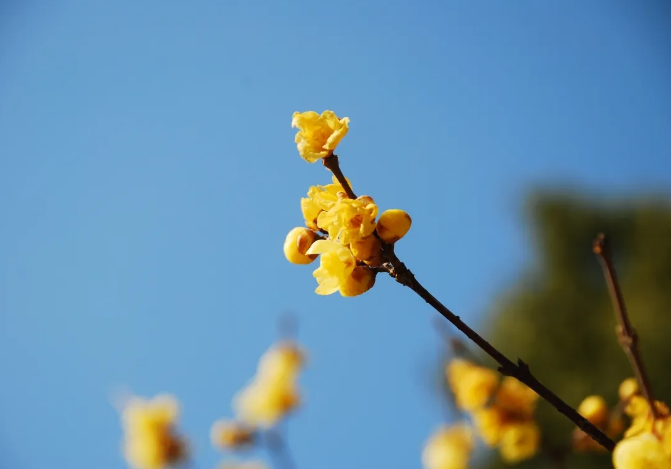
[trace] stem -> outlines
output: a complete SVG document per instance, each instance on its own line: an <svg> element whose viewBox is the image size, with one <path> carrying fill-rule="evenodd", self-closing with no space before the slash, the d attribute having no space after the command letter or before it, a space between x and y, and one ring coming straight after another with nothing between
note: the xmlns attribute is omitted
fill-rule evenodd
<svg viewBox="0 0 671 469"><path fill-rule="evenodd" d="M612 252L609 240L604 234L599 234L593 244L593 251L597 256L602 268L612 301L618 325L616 329L616 333L620 344L630 361L643 395L648 402L654 419L659 417L651 389L651 385L640 352L637 332L631 325L612 259Z"/></svg>
<svg viewBox="0 0 671 469"><path fill-rule="evenodd" d="M327 169L331 171L338 181L343 188L345 192L350 199L355 199L357 198L348 182L340 168L339 163L338 156L332 153L331 155L322 159L323 164Z"/></svg>
<svg viewBox="0 0 671 469"><path fill-rule="evenodd" d="M269 430L266 434L266 445L269 455L273 461L275 469L297 469L297 466L282 435L276 430Z"/></svg>
<svg viewBox="0 0 671 469"><path fill-rule="evenodd" d="M382 242L383 255L387 262L388 273L399 283L411 289L497 362L501 365L498 370L504 375L514 377L529 387L596 441L608 450L612 452L616 444L600 430L586 419L533 376L527 364L518 358L517 364L513 362L467 325L456 315L439 301L427 290L420 283L414 275L396 255L394 251L394 245ZM324 166L332 172L350 198L355 200L356 196L347 182L339 166L337 155L332 155L323 159Z"/></svg>

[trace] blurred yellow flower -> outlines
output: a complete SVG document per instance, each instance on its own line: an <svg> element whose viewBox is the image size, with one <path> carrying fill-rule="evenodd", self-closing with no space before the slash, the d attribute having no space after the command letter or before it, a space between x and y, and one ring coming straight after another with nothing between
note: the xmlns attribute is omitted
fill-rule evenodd
<svg viewBox="0 0 671 469"><path fill-rule="evenodd" d="M671 469L671 456L670 452L665 450L661 440L656 436L651 433L642 433L642 434L622 440L617 444L613 453L613 462L615 469Z"/></svg>
<svg viewBox="0 0 671 469"><path fill-rule="evenodd" d="M636 378L631 377L624 380L620 385L618 391L619 396L621 401L625 402L635 395L639 393L639 389L638 382Z"/></svg>
<svg viewBox="0 0 671 469"><path fill-rule="evenodd" d="M455 395L457 406L462 409L468 411L472 411L485 406L498 386L499 378L497 373L488 368L478 366L463 359L454 359L447 366L447 375L448 381L452 390Z"/></svg>
<svg viewBox="0 0 671 469"><path fill-rule="evenodd" d="M425 469L466 469L474 446L473 438L471 429L465 424L458 424L450 427L444 426L438 429L429 439L424 448L422 455L422 461Z"/></svg>
<svg viewBox="0 0 671 469"><path fill-rule="evenodd" d="M500 453L505 461L512 464L525 460L534 456L538 450L540 445L540 430L537 424L532 421L525 422L506 425L502 432L500 440Z"/></svg>
<svg viewBox="0 0 671 469"><path fill-rule="evenodd" d="M259 361L257 373L257 378L265 382L273 383L280 382L293 382L297 379L305 361L305 354L295 343L288 341L277 344L264 353Z"/></svg>
<svg viewBox="0 0 671 469"><path fill-rule="evenodd" d="M297 408L300 403L300 397L297 387L297 379L304 362L304 353L294 344L290 342L284 342L273 347L261 357L255 377L247 386L234 397L233 406L239 419L243 422L253 427L270 428L288 413Z"/></svg>
<svg viewBox="0 0 671 469"><path fill-rule="evenodd" d="M375 230L376 224L375 219L378 212L378 208L373 199L367 196L362 196L355 199L341 198L328 210L320 213L317 220L317 224L319 228L327 231L331 240L337 240L344 246L368 236L372 235Z"/></svg>
<svg viewBox="0 0 671 469"><path fill-rule="evenodd" d="M503 379L500 386L497 391L496 396L496 405L504 409L509 413L515 414L520 418L529 418L533 415L536 405L539 396L530 388L516 379L508 376Z"/></svg>
<svg viewBox="0 0 671 469"><path fill-rule="evenodd" d="M217 420L213 425L211 429L210 435L213 446L220 449L239 449L250 445L254 440L254 430L246 425L235 421Z"/></svg>
<svg viewBox="0 0 671 469"><path fill-rule="evenodd" d="M392 244L403 238L410 228L412 221L407 212L399 209L392 209L384 211L380 216L377 225L377 232L381 239L387 243Z"/></svg>
<svg viewBox="0 0 671 469"><path fill-rule="evenodd" d="M585 398L580 404L577 410L583 417L599 428L604 428L608 419L608 415L609 411L607 403L603 397L597 395L593 395Z"/></svg>
<svg viewBox="0 0 671 469"><path fill-rule="evenodd" d="M295 112L292 117L292 128L299 128L295 138L300 155L307 161L311 163L315 162L322 158L330 156L342 139L348 133L348 125L350 121L347 117L339 119L333 111L326 110L320 115L313 111L302 112Z"/></svg>
<svg viewBox="0 0 671 469"><path fill-rule="evenodd" d="M122 419L124 430L124 455L129 465L136 469L161 469L181 461L186 455L186 443L175 431L174 427L178 418L179 408L177 401L172 396L160 395L150 400L137 397L133 397L125 403L122 413Z"/></svg>
<svg viewBox="0 0 671 469"><path fill-rule="evenodd" d="M313 275L319 284L315 291L321 295L327 295L337 292L348 279L352 273L356 265L356 260L349 249L336 242L329 240L317 240L306 253L308 254L321 254L320 263L320 267L314 271Z"/></svg>
<svg viewBox="0 0 671 469"><path fill-rule="evenodd" d="M475 410L472 415L478 433L487 446L494 447L499 444L504 427L506 424L506 417L503 411L499 408L495 406Z"/></svg>

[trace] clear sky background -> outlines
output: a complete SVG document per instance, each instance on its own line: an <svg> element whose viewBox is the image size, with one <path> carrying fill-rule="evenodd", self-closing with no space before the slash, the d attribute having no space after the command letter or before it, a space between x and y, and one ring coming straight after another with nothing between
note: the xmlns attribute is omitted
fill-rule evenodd
<svg viewBox="0 0 671 469"><path fill-rule="evenodd" d="M121 429L109 396L121 385L141 395L173 392L183 404L182 428L192 440L198 469L213 468L221 458L208 444L211 421L231 414L230 399L253 374L258 357L275 340L277 318L290 310L300 318L300 337L311 358L302 380L306 405L287 426L290 444L300 469L419 469L422 444L442 419L441 406L431 390L429 372L441 348L430 321L436 314L410 292L381 276L373 290L358 298L317 297L311 267L290 265L281 250L286 231L302 224L299 201L310 185L330 182L325 168L302 161L296 150L290 125L292 112L330 109L351 119L350 132L337 152L356 192L373 196L382 208L404 208L415 223L397 251L429 289L468 321L478 324L496 296L533 256L521 206L529 186L565 184L593 194L623 195L671 188L671 3L664 1L350 1L333 2L64 0L24 2L4 0L0 14L0 469L115 469L125 467L119 451Z"/></svg>

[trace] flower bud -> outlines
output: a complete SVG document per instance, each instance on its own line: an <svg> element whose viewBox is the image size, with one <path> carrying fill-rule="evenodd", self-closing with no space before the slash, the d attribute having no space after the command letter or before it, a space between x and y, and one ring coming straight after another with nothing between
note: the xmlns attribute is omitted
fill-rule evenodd
<svg viewBox="0 0 671 469"><path fill-rule="evenodd" d="M340 287L339 290L342 296L347 297L351 297L360 295L372 288L375 282L376 272L366 266L357 266L352 272L351 274Z"/></svg>
<svg viewBox="0 0 671 469"><path fill-rule="evenodd" d="M378 266L381 262L381 243L378 238L372 235L354 241L349 245L352 253L357 259L362 261L371 266Z"/></svg>
<svg viewBox="0 0 671 469"><path fill-rule="evenodd" d="M629 400L633 396L639 393L639 387L636 378L631 377L624 380L620 385L618 393L621 401L625 402Z"/></svg>
<svg viewBox="0 0 671 469"><path fill-rule="evenodd" d="M401 239L407 233L411 226L412 221L410 217L405 211L398 209L390 209L392 210L387 210L380 215L377 224L377 233L384 242L391 244Z"/></svg>
<svg viewBox="0 0 671 469"><path fill-rule="evenodd" d="M597 395L593 395L585 398L578 407L578 413L580 414L597 427L602 428L605 426L608 418L608 407L606 402L603 397Z"/></svg>
<svg viewBox="0 0 671 469"><path fill-rule="evenodd" d="M304 227L298 227L291 230L286 237L284 245L284 254L288 261L295 264L308 264L315 260L318 256L318 254L306 255L306 253L317 237L316 233Z"/></svg>
<svg viewBox="0 0 671 469"><path fill-rule="evenodd" d="M239 422L219 420L213 424L210 435L212 443L215 447L223 449L238 449L250 445L254 439L254 433L252 429L245 425Z"/></svg>

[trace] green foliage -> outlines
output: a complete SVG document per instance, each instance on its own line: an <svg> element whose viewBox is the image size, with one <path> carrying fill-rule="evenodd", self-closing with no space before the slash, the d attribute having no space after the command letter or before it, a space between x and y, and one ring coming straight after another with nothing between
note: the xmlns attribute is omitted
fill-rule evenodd
<svg viewBox="0 0 671 469"><path fill-rule="evenodd" d="M643 358L650 374L655 395L659 399L671 402L671 285L671 203L663 198L598 202L562 192L541 192L530 197L528 207L531 220L534 262L495 303L483 334L510 358L521 357L528 363L536 377L570 404L576 407L587 394L602 394L612 406L616 404L618 383L633 374L628 361L615 338L616 321L600 267L592 250L592 242L599 231L608 234L612 242L615 263L632 323L639 333ZM539 418L543 431L545 445L554 448L568 447L573 424L542 400L539 405ZM569 456L564 468L612 468L609 454L593 456ZM539 457L517 467L554 467ZM486 467L504 467L502 462L488 461Z"/></svg>

